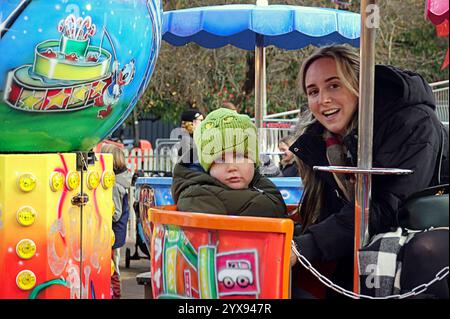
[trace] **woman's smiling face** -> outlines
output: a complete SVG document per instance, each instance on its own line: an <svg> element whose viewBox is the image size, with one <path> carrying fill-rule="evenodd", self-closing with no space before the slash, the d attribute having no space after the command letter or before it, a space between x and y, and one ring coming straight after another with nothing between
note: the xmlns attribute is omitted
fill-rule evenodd
<svg viewBox="0 0 450 319"><path fill-rule="evenodd" d="M312 62L306 73L305 80L305 84L308 101L308 105L315 118L329 131L339 135L344 136L349 125L357 109L358 98L344 85L337 72L336 63L333 58L324 57Z"/></svg>

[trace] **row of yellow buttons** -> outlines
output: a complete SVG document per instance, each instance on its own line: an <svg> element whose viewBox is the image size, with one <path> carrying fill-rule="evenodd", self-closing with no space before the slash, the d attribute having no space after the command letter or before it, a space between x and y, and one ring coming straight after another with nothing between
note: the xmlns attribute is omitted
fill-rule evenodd
<svg viewBox="0 0 450 319"><path fill-rule="evenodd" d="M79 187L80 181L80 176L78 172L72 171L67 174L67 178L64 180L64 175L60 172L53 172L50 176L50 189L55 192L62 190L65 181L66 189L73 190ZM87 175L87 187L91 190L97 188L101 180L102 186L106 189L111 188L115 183L115 174L111 171L104 171L101 179L97 171L90 171ZM36 244L31 239L21 239L16 246L16 252L19 257L23 259L30 259L36 254ZM21 270L16 277L16 283L19 288L23 290L30 290L36 285L36 275L30 270ZM16 217L19 224L23 226L30 226L36 221L36 210L30 206L22 206L17 212ZM25 192L30 192L35 188L37 179L33 174L25 173L20 176L18 182L19 188ZM115 240L113 232L112 243Z"/></svg>
<svg viewBox="0 0 450 319"><path fill-rule="evenodd" d="M16 283L19 288L23 290L30 290L35 286L36 282L36 275L30 270L21 270L16 277ZM32 240L28 239L22 239L16 246L16 252L19 257L23 259L30 259L35 255L36 251L36 244Z"/></svg>
<svg viewBox="0 0 450 319"><path fill-rule="evenodd" d="M19 257L23 259L30 259L36 254L36 244L31 239L21 239L16 246L16 252ZM19 288L23 290L30 290L36 285L36 275L30 270L21 270L16 277L16 283ZM23 206L16 212L16 218L19 224L23 226L30 226L36 221L36 211L30 206ZM19 189L25 192L31 192L36 186L37 178L32 174L26 173L19 176L18 183ZM54 178L51 178L52 183Z"/></svg>
<svg viewBox="0 0 450 319"><path fill-rule="evenodd" d="M64 183L68 190L73 190L77 188L80 184L80 173L75 171L68 172L66 179L63 173L54 171L50 176L50 187L52 191L56 192L62 190ZM87 187L91 190L97 188L101 180L102 186L106 189L112 187L115 183L115 174L111 171L105 171L100 179L99 173L96 171L91 171L87 173ZM19 176L18 184L20 189L25 192L29 192L33 190L36 186L37 178L33 174L29 173L25 173Z"/></svg>

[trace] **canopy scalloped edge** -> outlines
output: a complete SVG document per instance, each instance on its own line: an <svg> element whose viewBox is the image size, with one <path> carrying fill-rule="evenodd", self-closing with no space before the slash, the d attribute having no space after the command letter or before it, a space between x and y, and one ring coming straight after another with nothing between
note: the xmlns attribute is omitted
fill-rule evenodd
<svg viewBox="0 0 450 319"><path fill-rule="evenodd" d="M317 46L334 43L347 43L355 47L359 46L360 28L360 15L356 13L332 9L282 5L272 5L265 7L259 7L255 5L226 5L222 6L201 7L164 12L163 40L175 46L180 46L193 42L205 48L218 48L229 44L245 50L254 50L256 43L256 34L263 35L263 45L268 46L272 45L289 50L299 49L310 44Z"/></svg>

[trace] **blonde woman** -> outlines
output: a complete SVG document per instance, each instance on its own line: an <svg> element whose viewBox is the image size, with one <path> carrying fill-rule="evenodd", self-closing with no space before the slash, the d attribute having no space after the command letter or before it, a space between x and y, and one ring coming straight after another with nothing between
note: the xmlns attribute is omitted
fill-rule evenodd
<svg viewBox="0 0 450 319"><path fill-rule="evenodd" d="M352 288L354 217L354 183L348 175L313 171L313 166L357 166L357 147L359 54L349 47L335 45L320 48L304 61L299 74L300 88L307 97L308 105L297 127L297 139L289 149L297 156L300 166L300 173L304 186L304 196L299 210L303 221L300 235L295 236L294 240L300 252L311 261L335 261L337 265L333 280L345 288ZM373 175L371 211L369 223L370 236L389 232L397 228L403 202L411 194L439 183L448 183L448 132L436 117L433 94L425 80L418 74L390 66L376 65L375 73L374 129L373 140L373 167L412 169L414 174L401 176ZM448 229L417 234L405 247L400 288L405 291L432 280L437 272L448 264ZM448 281L442 280L430 286L426 293L441 298L448 298ZM438 155L442 144L443 149L442 158ZM297 261L293 255L292 264Z"/></svg>

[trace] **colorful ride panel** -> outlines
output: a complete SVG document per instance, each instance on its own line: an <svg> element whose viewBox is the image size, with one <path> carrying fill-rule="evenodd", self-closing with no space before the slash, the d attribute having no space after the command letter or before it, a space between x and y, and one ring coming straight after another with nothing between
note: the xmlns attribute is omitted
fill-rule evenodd
<svg viewBox="0 0 450 319"><path fill-rule="evenodd" d="M0 298L16 299L23 298L56 298L60 299L77 298L110 298L111 252L113 233L111 228L113 207L112 194L112 187L114 183L114 174L112 170L112 154L97 154L97 160L83 172L77 169L77 153L65 153L63 154L0 154L0 283Z"/></svg>
<svg viewBox="0 0 450 319"><path fill-rule="evenodd" d="M152 208L148 210L148 219L154 225L151 243L151 265L153 294L155 298L231 299L236 298L265 299L290 297L290 250L293 231L293 222L289 219L226 216L175 211L175 205L161 208Z"/></svg>

